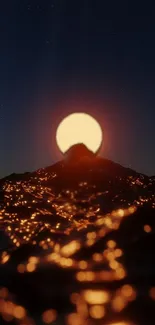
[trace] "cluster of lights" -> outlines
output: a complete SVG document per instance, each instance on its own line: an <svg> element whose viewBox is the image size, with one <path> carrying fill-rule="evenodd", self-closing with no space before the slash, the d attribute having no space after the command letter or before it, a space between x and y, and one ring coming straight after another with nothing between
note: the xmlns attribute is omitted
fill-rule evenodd
<svg viewBox="0 0 155 325"><path fill-rule="evenodd" d="M111 197L111 181L108 182L107 188L102 191L94 184L90 184L86 181L80 182L76 188L63 189L56 193L53 185L58 175L54 172L50 173L42 169L35 174L30 176L28 180L20 181L5 181L3 185L4 197L4 201L0 207L0 221L1 227L7 235L10 241L9 249L2 251L0 255L0 264L4 266L11 262L12 254L24 244L29 244L40 249L41 254L34 254L26 259L19 262L16 266L16 271L20 274L37 272L38 268L55 265L63 269L69 269L73 271L74 276L74 280L79 290L70 294L70 301L74 308L74 312L70 313L66 316L66 325L72 325L95 324L96 320L100 325L110 309L113 313L120 313L131 302L136 299L136 289L126 282L127 276L127 271L123 264L123 251L112 238L107 240L104 247L99 251L94 248L96 244L114 231L119 229L123 218L131 215L136 211L137 207L148 203L155 209L155 202L153 194L147 197L146 192L146 185L142 176L137 177L119 178L119 181L124 182L128 185L130 189L138 186L141 190L141 195L128 201L126 195L121 188ZM23 306L16 304L6 288L0 289L0 314L5 321L13 321L20 325L34 325L35 323L28 315L28 313ZM43 324L51 324L58 318L58 312L52 308L44 311L40 317ZM109 212L103 212L103 201L110 197L111 199L111 206L115 208ZM104 285L114 281L119 284L115 290L105 290ZM78 257L82 249L89 250L91 252L87 257L83 258ZM108 323L104 325L131 325L131 323L122 321L118 322ZM145 234L151 233L152 227L148 224L144 224L143 229ZM151 299L155 300L155 289L151 288L148 294ZM148 186L154 181L150 179ZM120 285L122 280L126 284Z"/></svg>

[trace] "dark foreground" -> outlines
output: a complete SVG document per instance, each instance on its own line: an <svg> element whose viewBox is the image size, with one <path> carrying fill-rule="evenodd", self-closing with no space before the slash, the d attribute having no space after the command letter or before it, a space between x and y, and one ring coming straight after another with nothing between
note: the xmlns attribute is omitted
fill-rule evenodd
<svg viewBox="0 0 155 325"><path fill-rule="evenodd" d="M92 325L96 324L109 325L155 325L155 202L154 198L155 188L155 179L137 173L107 160L88 156L79 161L73 154L72 157L53 166L30 174L18 175L12 175L0 182L1 189L0 196L0 293L0 324L39 325L43 324Z"/></svg>

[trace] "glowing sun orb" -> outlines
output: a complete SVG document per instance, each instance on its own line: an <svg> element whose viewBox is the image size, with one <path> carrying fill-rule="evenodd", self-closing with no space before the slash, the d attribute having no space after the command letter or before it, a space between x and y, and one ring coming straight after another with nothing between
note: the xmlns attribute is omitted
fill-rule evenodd
<svg viewBox="0 0 155 325"><path fill-rule="evenodd" d="M88 149L94 153L96 153L99 149L102 143L102 130L100 124L91 116L85 113L73 113L64 118L60 123L57 129L56 134L56 138L57 144L59 148L62 153L66 153L73 145L80 144L84 144Z"/></svg>

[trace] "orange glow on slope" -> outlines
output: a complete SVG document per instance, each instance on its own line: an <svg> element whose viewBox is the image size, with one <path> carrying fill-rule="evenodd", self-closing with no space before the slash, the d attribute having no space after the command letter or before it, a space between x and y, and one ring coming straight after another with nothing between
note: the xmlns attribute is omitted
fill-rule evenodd
<svg viewBox="0 0 155 325"><path fill-rule="evenodd" d="M57 129L56 136L56 138L57 144L61 152L64 153L71 147L76 144L83 144L90 150L95 153L97 152L100 147L102 143L102 130L98 122L91 116L85 113L73 113L64 118L60 123Z"/></svg>

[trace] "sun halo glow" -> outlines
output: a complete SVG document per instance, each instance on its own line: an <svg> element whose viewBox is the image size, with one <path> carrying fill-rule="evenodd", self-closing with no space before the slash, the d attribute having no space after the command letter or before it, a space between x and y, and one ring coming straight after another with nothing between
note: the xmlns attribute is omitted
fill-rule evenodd
<svg viewBox="0 0 155 325"><path fill-rule="evenodd" d="M64 153L68 151L71 146L78 144L84 144L88 149L94 153L98 151L101 146L102 142L102 130L100 125L95 118L94 119L91 115L84 113L74 113L69 115L62 120L58 126L56 133L56 141L59 148L62 153Z"/></svg>

